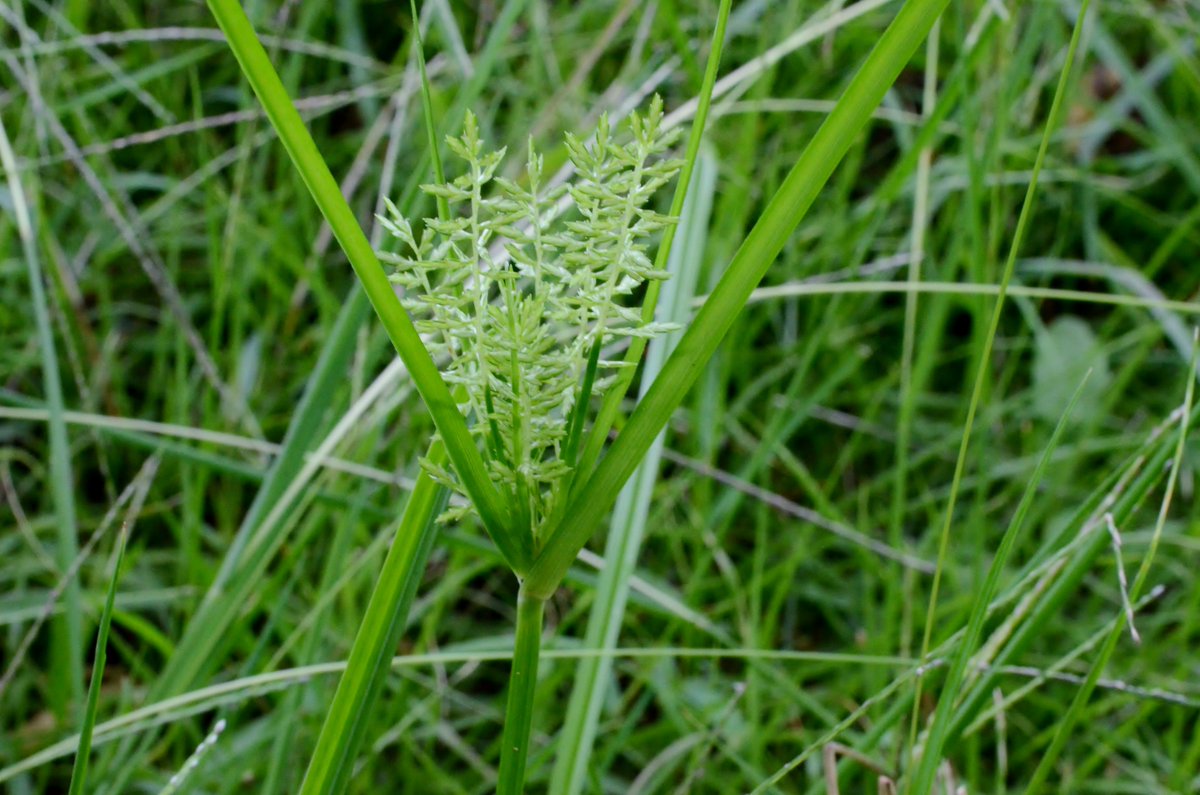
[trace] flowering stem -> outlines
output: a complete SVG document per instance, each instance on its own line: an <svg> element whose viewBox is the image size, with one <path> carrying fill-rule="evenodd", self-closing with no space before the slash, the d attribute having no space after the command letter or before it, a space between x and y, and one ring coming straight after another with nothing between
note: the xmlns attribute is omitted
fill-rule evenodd
<svg viewBox="0 0 1200 795"><path fill-rule="evenodd" d="M502 741L498 789L498 795L520 795L523 791L527 756L532 726L533 703L535 695L545 601L531 595L522 587L518 599L515 643Z"/></svg>

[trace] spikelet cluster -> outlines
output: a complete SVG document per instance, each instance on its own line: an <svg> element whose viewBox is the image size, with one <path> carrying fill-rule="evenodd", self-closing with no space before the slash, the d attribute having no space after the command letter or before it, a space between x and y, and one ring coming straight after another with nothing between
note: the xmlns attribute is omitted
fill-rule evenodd
<svg viewBox="0 0 1200 795"><path fill-rule="evenodd" d="M403 244L400 254L380 254L396 267L392 280L403 286L403 301L450 384L489 465L490 474L518 518L535 532L550 511L574 463L563 453L573 411L587 411L590 400L607 387L621 362L599 359L593 390L580 395L590 354L624 337L651 336L667 329L663 324L645 323L631 298L645 281L666 279L667 273L655 269L647 249L653 236L675 220L647 207L653 195L675 175L680 163L665 156L675 137L662 131L662 102L656 98L645 115L630 116L627 133L618 135L603 117L590 142L568 134L564 142L576 175L568 185L547 187L543 157L529 144L525 178L514 182L496 175L506 153L485 148L475 116L467 114L462 135L446 140L462 172L447 183L423 186L424 192L449 204L449 219L425 218L419 236L392 203L381 223ZM444 483L458 489L452 473L433 466L432 473Z"/></svg>

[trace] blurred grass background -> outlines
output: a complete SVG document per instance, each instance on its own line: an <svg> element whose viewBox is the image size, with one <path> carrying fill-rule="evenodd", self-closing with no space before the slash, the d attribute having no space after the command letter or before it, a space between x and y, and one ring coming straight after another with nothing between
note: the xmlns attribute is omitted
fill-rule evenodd
<svg viewBox="0 0 1200 795"><path fill-rule="evenodd" d="M1029 231L990 367L936 615L924 615L930 579L918 561L931 561L993 298L965 288L907 295L884 282L997 284L1078 5L1072 0L953 4L941 22L935 51L922 48L814 207L669 429L618 646L607 682L586 792L749 792L805 752L810 755L768 792L822 792L818 739L904 672L928 620L938 641L961 627L999 539L1072 392L1092 372L1009 565L1013 572L1049 544L1072 511L1181 403L1189 371L1200 253L1200 8L1188 0L1093 4L1062 127L1054 136ZM0 7L0 114L14 158L0 193L0 780L14 793L65 792L119 525L131 531L116 598L92 769L96 792L161 792L221 719L225 728L178 787L191 792L294 791L336 681L320 664L344 659L432 426L355 287L352 275L201 4L6 0ZM588 130L602 110L621 116L656 91L685 124L715 17L716 0L423 3L435 109L450 131L469 105L491 141L521 153L530 134L559 165L562 132ZM399 654L412 655L388 682L352 784L353 792L484 793L493 785L515 584L474 526L445 529ZM690 249L703 295L898 6L888 0L736 2L707 144L712 210ZM432 215L414 187L429 178L406 3L304 1L246 5L344 191L367 226L383 195ZM1150 582L1166 588L1137 612L1138 646L1126 636L1051 779L1061 792L1200 792L1198 518L1191 499L1197 449L1190 445ZM1116 556L1109 550L999 685L998 699L1061 667L945 750L949 767L970 792L1022 791L1089 665L1083 645L1122 611ZM547 787L596 587L601 538L546 615L561 640L543 667L530 788ZM895 772L906 756L906 704L885 695L837 737ZM1161 489L1121 528L1125 569L1139 565L1155 523ZM844 762L842 791L868 791L876 773ZM908 567L878 553L882 543L909 557ZM33 221L23 245L19 205Z"/></svg>

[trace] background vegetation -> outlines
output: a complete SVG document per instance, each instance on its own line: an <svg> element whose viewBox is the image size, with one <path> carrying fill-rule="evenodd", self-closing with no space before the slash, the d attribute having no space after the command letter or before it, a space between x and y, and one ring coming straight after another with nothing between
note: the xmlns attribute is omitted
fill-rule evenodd
<svg viewBox="0 0 1200 795"><path fill-rule="evenodd" d="M596 675L600 711L585 792L825 792L820 756L833 738L893 772L908 768L914 667L927 626L936 646L960 631L1024 492L1037 487L999 586L1013 596L986 623L984 641L1004 646L1008 620L1028 641L962 714L942 756L969 792L1024 791L1109 635L1122 630L1124 585L1158 546L1134 619L1140 644L1126 630L1048 774L1052 792L1200 792L1198 529L1192 499L1195 446L1185 447L1172 502L1158 523L1190 369L1200 246L1200 9L1186 0L1093 5L986 375L934 614L925 609L964 421L999 283L1077 11L1075 0L1006 4L954 3L801 225L666 433L658 474L640 479L644 508L621 502L610 546L600 537L546 611L556 639L543 658L529 773L532 791L544 791L580 717L567 708L586 661L614 660ZM115 594L89 779L97 792L283 792L296 790L432 425L203 5L35 0L3 4L0 113L7 139L0 224L0 782L17 794L67 791L99 626L124 524L129 538ZM687 124L715 17L716 0L441 3L423 4L435 113L450 126L470 106L489 141L519 154L532 134L553 169L565 161L561 132L590 130L600 110L620 116L659 92L672 122ZM482 793L494 786L516 583L476 526L444 528L350 785L353 792ZM705 294L897 7L896 1L735 3L681 263ZM345 192L367 227L383 196L432 216L415 187L430 177L407 3L247 3L250 14ZM1112 525L1085 524L1083 533L1106 540L1091 553L1073 542L1076 519L1142 453L1154 478ZM1064 592L1032 587L1031 566L1059 552L1080 575ZM616 642L585 638L596 595L620 623ZM852 760L841 764L843 792L873 791L876 772ZM1042 478L1034 472L1069 401L1090 369ZM944 674L929 670L916 711L932 716ZM638 549L636 572L618 567L628 548Z"/></svg>

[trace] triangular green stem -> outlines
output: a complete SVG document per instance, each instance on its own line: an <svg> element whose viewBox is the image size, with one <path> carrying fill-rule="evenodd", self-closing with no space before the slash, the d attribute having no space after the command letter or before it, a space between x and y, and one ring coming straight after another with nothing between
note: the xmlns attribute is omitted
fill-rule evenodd
<svg viewBox="0 0 1200 795"><path fill-rule="evenodd" d="M497 792L501 795L519 795L523 794L526 765L530 743L544 610L544 600L531 596L523 587L518 598L515 644L510 679L501 750L501 760Z"/></svg>

